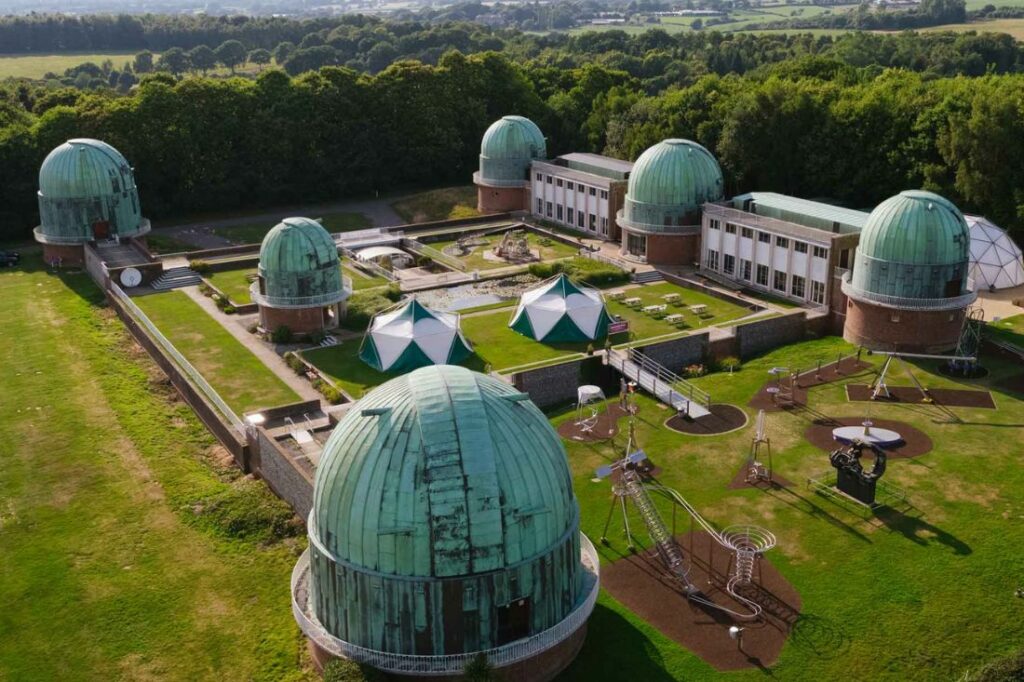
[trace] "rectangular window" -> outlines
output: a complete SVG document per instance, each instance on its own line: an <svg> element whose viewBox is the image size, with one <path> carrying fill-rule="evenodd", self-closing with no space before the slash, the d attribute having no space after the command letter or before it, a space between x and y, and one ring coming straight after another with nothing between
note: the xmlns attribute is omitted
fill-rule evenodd
<svg viewBox="0 0 1024 682"><path fill-rule="evenodd" d="M798 241L794 241L794 251L798 253L808 253L808 244L804 242Z"/></svg>
<svg viewBox="0 0 1024 682"><path fill-rule="evenodd" d="M586 187L582 184L577 184L576 186L577 190L581 193L583 193L586 191Z"/></svg>
<svg viewBox="0 0 1024 682"><path fill-rule="evenodd" d="M758 241L761 243L771 243L771 234L763 232L758 232Z"/></svg>
<svg viewBox="0 0 1024 682"><path fill-rule="evenodd" d="M824 302L825 287L824 283L813 280L811 280L811 301L816 304L823 304Z"/></svg>
<svg viewBox="0 0 1024 682"><path fill-rule="evenodd" d="M546 202L546 213L547 217L552 217L553 213L553 206L552 202Z"/></svg>
<svg viewBox="0 0 1024 682"><path fill-rule="evenodd" d="M536 212L539 216L543 214L543 200L539 198L537 200L537 205Z"/></svg>
<svg viewBox="0 0 1024 682"><path fill-rule="evenodd" d="M740 278L746 281L751 281L752 265L751 261L744 259L740 259Z"/></svg>
<svg viewBox="0 0 1024 682"><path fill-rule="evenodd" d="M566 207L566 222L570 224L570 225L574 224L575 220L574 215L574 209Z"/></svg>
<svg viewBox="0 0 1024 682"><path fill-rule="evenodd" d="M778 291L785 292L787 283L787 274L782 271L775 271L774 276L773 285L774 289Z"/></svg>
<svg viewBox="0 0 1024 682"><path fill-rule="evenodd" d="M592 232L596 230L597 220L597 216L591 212L589 215L589 228Z"/></svg>
<svg viewBox="0 0 1024 682"><path fill-rule="evenodd" d="M718 270L719 258L719 252L715 250L709 249L706 255L706 267L711 270Z"/></svg>
<svg viewBox="0 0 1024 682"><path fill-rule="evenodd" d="M777 247L784 248L788 248L788 239L783 237L776 237L775 243Z"/></svg>
<svg viewBox="0 0 1024 682"><path fill-rule="evenodd" d="M540 180L541 182L543 177L541 173L537 172L539 173L536 173L536 179L539 183Z"/></svg>
<svg viewBox="0 0 1024 682"><path fill-rule="evenodd" d="M812 252L814 257L822 259L827 259L828 253L827 249L823 247L818 246L814 246Z"/></svg>
<svg viewBox="0 0 1024 682"><path fill-rule="evenodd" d="M607 235L608 231L608 220L605 216L600 219L601 233Z"/></svg>
<svg viewBox="0 0 1024 682"><path fill-rule="evenodd" d="M849 268L849 249L844 249L840 251L839 264L839 268Z"/></svg>
<svg viewBox="0 0 1024 682"><path fill-rule="evenodd" d="M563 180L559 178L560 179L556 179L556 186L559 187L563 187Z"/></svg>
<svg viewBox="0 0 1024 682"><path fill-rule="evenodd" d="M795 275L792 278L790 293L794 296L798 297L802 299L805 295L805 278Z"/></svg>
<svg viewBox="0 0 1024 682"><path fill-rule="evenodd" d="M579 228L582 229L585 227L585 213L581 210L577 212L577 223Z"/></svg>
<svg viewBox="0 0 1024 682"><path fill-rule="evenodd" d="M741 237L749 239L753 239L753 231L751 228L743 227L741 230Z"/></svg>
<svg viewBox="0 0 1024 682"><path fill-rule="evenodd" d="M735 271L735 257L730 254L725 254L723 258L723 271L725 274L732 275Z"/></svg>
<svg viewBox="0 0 1024 682"><path fill-rule="evenodd" d="M546 175L546 180L547 184L552 184L552 180L553 180L552 176L548 175L547 177Z"/></svg>
<svg viewBox="0 0 1024 682"><path fill-rule="evenodd" d="M571 181L567 181L566 184L566 189L570 191L574 189L574 183Z"/></svg>
<svg viewBox="0 0 1024 682"><path fill-rule="evenodd" d="M735 224L727 223L725 227L725 232L728 234L736 234L736 228Z"/></svg>
<svg viewBox="0 0 1024 682"><path fill-rule="evenodd" d="M767 265L758 264L756 271L756 283L764 287L768 287L769 269Z"/></svg>
<svg viewBox="0 0 1024 682"><path fill-rule="evenodd" d="M596 188L592 187L589 187L589 192L590 196L596 196Z"/></svg>
<svg viewBox="0 0 1024 682"><path fill-rule="evenodd" d="M718 220L710 220L709 223L709 229L714 230L719 230L720 228L720 224Z"/></svg>
<svg viewBox="0 0 1024 682"><path fill-rule="evenodd" d="M556 214L557 220L562 221L563 219L563 207L560 203L556 208Z"/></svg>
<svg viewBox="0 0 1024 682"><path fill-rule="evenodd" d="M608 197L608 192L605 190L601 190L600 195L601 200L606 200Z"/></svg>

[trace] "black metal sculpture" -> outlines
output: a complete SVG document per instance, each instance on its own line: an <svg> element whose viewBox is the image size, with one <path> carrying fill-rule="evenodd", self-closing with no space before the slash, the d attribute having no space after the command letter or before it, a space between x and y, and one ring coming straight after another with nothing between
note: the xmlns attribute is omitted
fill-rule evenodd
<svg viewBox="0 0 1024 682"><path fill-rule="evenodd" d="M855 441L845 449L834 450L830 455L830 462L837 471L836 489L869 506L873 506L875 502L876 488L878 479L882 476L886 468L886 456L884 451L869 443L861 441ZM870 471L865 471L860 460L866 448L874 454L874 463Z"/></svg>

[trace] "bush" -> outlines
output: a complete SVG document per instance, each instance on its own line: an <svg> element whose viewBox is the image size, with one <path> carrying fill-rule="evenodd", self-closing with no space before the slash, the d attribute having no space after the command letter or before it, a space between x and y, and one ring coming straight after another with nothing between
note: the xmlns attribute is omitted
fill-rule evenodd
<svg viewBox="0 0 1024 682"><path fill-rule="evenodd" d="M254 322L248 325L247 330L249 333L253 334L257 333L258 329L258 324Z"/></svg>
<svg viewBox="0 0 1024 682"><path fill-rule="evenodd" d="M298 355L296 352L287 352L283 357L287 365L298 375L303 375L306 370L306 365Z"/></svg>
<svg viewBox="0 0 1024 682"><path fill-rule="evenodd" d="M340 659L333 659L325 666L323 672L323 682L383 682L384 676L375 669L350 660Z"/></svg>
<svg viewBox="0 0 1024 682"><path fill-rule="evenodd" d="M198 286L200 293L208 297L212 296L215 293L213 288L205 282L201 282Z"/></svg>
<svg viewBox="0 0 1024 682"><path fill-rule="evenodd" d="M585 258L578 257L568 261L534 263L529 266L530 274L541 279L546 279L563 272L573 280L577 282L594 286L605 286L629 282L629 273L613 265Z"/></svg>
<svg viewBox="0 0 1024 682"><path fill-rule="evenodd" d="M728 371L734 371L741 366L741 362L737 357L729 356L718 362L718 366L722 369Z"/></svg>
<svg viewBox="0 0 1024 682"><path fill-rule="evenodd" d="M399 299L390 297L394 294L390 286L384 293L374 290L354 293L349 299L347 312L342 324L344 328L356 331L364 331L369 324L372 317L379 312L393 305ZM394 287L399 298L400 292Z"/></svg>
<svg viewBox="0 0 1024 682"><path fill-rule="evenodd" d="M236 309L233 305L227 304L220 309L226 314L232 314L236 313Z"/></svg>
<svg viewBox="0 0 1024 682"><path fill-rule="evenodd" d="M189 268L201 275L209 274L212 270L210 264L206 261L197 259L189 262Z"/></svg>
<svg viewBox="0 0 1024 682"><path fill-rule="evenodd" d="M273 330L271 336L271 340L276 344L286 344L291 342L294 336L292 331L287 325L282 325Z"/></svg>
<svg viewBox="0 0 1024 682"><path fill-rule="evenodd" d="M689 378L697 378L706 375L706 367L702 364L692 364L684 368L684 377Z"/></svg>
<svg viewBox="0 0 1024 682"><path fill-rule="evenodd" d="M345 401L344 395L332 385L322 379L318 379L313 382L314 389L318 391L324 396L326 400L332 404L339 404Z"/></svg>
<svg viewBox="0 0 1024 682"><path fill-rule="evenodd" d="M463 673L466 682L490 682L495 679L492 667L485 654L479 653L470 660L464 668Z"/></svg>

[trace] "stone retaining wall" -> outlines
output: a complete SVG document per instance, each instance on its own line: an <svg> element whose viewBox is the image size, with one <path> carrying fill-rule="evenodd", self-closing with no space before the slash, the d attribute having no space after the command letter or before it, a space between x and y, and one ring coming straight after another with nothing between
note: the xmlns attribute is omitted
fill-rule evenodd
<svg viewBox="0 0 1024 682"><path fill-rule="evenodd" d="M313 492L313 477L293 460L291 454L283 448L261 427L256 427L251 435L254 469L276 495L288 503L303 521L307 519L312 508Z"/></svg>
<svg viewBox="0 0 1024 682"><path fill-rule="evenodd" d="M736 348L740 358L744 360L781 346L803 340L807 333L807 323L806 310L797 310L786 313L781 316L739 325L734 328L734 333L736 340Z"/></svg>

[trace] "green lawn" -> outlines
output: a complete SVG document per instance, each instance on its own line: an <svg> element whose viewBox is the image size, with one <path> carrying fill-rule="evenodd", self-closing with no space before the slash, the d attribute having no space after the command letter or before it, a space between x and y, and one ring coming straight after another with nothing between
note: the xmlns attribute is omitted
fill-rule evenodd
<svg viewBox="0 0 1024 682"><path fill-rule="evenodd" d="M247 304L252 302L249 292L250 281L248 278L255 276L257 271L255 267L249 266L238 267L209 273L205 276L217 289L226 294L231 301L236 304ZM358 269L343 263L343 273L352 280L354 292L377 287L387 286L390 282L381 276L369 275Z"/></svg>
<svg viewBox="0 0 1024 682"><path fill-rule="evenodd" d="M931 364L915 369L915 376L929 387L965 385L992 388L999 410L954 409L961 423L952 423L940 408L886 405L883 416L910 423L932 436L934 451L914 460L890 460L884 481L905 490L912 507L904 513L891 510L865 517L814 494L802 482L809 476L830 470L827 454L804 441L802 434L818 413L836 417L865 415L866 404L848 403L841 383L811 390L811 412L775 413L767 415L775 471L795 484L786 491L730 490L726 487L743 462L749 449L754 411L746 409L752 422L740 431L715 437L688 437L662 428L669 411L642 396L637 442L660 467L659 482L677 489L717 528L736 523L760 524L775 533L780 543L767 556L801 593L803 612L777 664L767 673L775 680L816 682L822 680L954 680L966 670L1019 648L1020 623L1021 602L1013 593L1021 584L1021 544L1024 540L1024 477L1023 402L996 388L994 383L1016 369L1007 361L985 358L992 372L988 378L959 383L939 375ZM757 669L723 675L658 632L604 593L590 625L582 653L563 678L572 681L765 679ZM743 407L776 365L805 368L855 349L834 336L783 348L746 363L734 376L719 372L696 380L718 401ZM592 482L594 469L614 458L624 445L621 435L613 446L566 443L584 530L597 545L609 509L609 484ZM598 547L605 562L626 551L618 511L613 519L610 548ZM631 527L648 546L642 521L630 508ZM574 416L568 409L551 419L555 425ZM671 511L658 501L666 518ZM679 610L690 608L680 599Z"/></svg>
<svg viewBox="0 0 1024 682"><path fill-rule="evenodd" d="M476 188L472 186L460 186L428 191L403 197L391 202L392 209L407 223L429 222L450 219L475 217L481 214L476 209L477 200Z"/></svg>
<svg viewBox="0 0 1024 682"><path fill-rule="evenodd" d="M138 51L111 51L102 53L84 52L76 52L56 54L0 54L0 79L9 77L39 79L51 72L62 76L64 71L87 62L95 63L98 67L109 58L114 64L115 68L120 69L125 62L131 62Z"/></svg>
<svg viewBox="0 0 1024 682"><path fill-rule="evenodd" d="M24 268L0 271L0 313L6 321L0 333L0 373L5 389L0 397L0 554L0 679L105 681L118 679L315 681L306 648L290 612L289 576L302 542L290 511L264 487L218 459L219 448L201 423L165 382L159 370L132 342L119 320L105 306L99 291L85 275L50 276L36 258L25 259ZM287 533L271 533L283 524Z"/></svg>
<svg viewBox="0 0 1024 682"><path fill-rule="evenodd" d="M501 243L504 233L497 233L480 238L477 246L471 246L468 254L457 257L466 264L467 270L483 270L510 267L508 262L497 260L489 260L484 257L485 252L491 251ZM539 250L541 261L547 261L573 257L578 253L579 247L564 243L560 241L532 233L527 233L527 239L531 250ZM440 251L456 243L457 238L443 241L431 242L427 245Z"/></svg>
<svg viewBox="0 0 1024 682"><path fill-rule="evenodd" d="M379 287L386 286L390 284L389 280L379 275L371 275L343 261L343 273L351 279L353 283L353 290L357 291Z"/></svg>
<svg viewBox="0 0 1024 682"><path fill-rule="evenodd" d="M227 403L239 413L298 401L300 397L244 346L184 293L179 290L136 298L137 304L188 361L194 365Z"/></svg>
<svg viewBox="0 0 1024 682"><path fill-rule="evenodd" d="M669 303L666 313L681 313L684 317L684 325L678 327L627 306L620 302L612 300L606 295L606 306L609 312L630 322L630 341L636 342L669 334L675 334L714 325L721 325L751 313L748 309L730 303L695 290L684 288L671 283L664 282L645 286L637 286L626 289L626 297L639 297L642 301L641 306L664 304L662 295L676 293L680 295L681 305L677 307ZM691 312L687 307L700 304L707 305L707 315L698 316Z"/></svg>
<svg viewBox="0 0 1024 682"><path fill-rule="evenodd" d="M997 322L990 322L987 326L988 331L1009 342L1024 348L1024 314L1021 314L1002 319Z"/></svg>
<svg viewBox="0 0 1024 682"><path fill-rule="evenodd" d="M260 243L268 231L277 225L277 221L255 221L250 223L226 226L217 226L212 229L213 233L236 244L253 244ZM364 229L372 227L372 222L363 213L345 212L338 212L313 217L320 222L327 231L333 233Z"/></svg>

